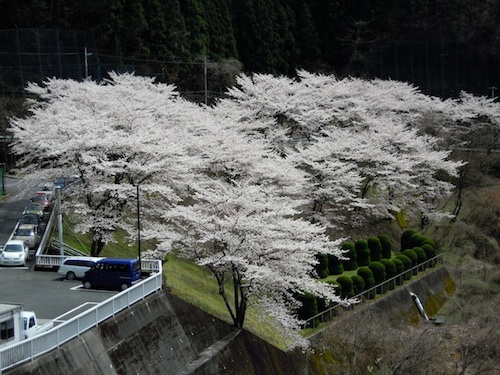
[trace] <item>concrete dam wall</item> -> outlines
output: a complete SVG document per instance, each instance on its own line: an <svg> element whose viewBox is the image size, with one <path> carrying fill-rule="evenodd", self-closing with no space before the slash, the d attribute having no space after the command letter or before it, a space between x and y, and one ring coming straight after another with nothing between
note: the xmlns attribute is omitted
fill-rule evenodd
<svg viewBox="0 0 500 375"><path fill-rule="evenodd" d="M62 346L34 360L5 372L10 375L77 375L144 374L203 375L226 374L251 375L304 375L316 372L310 355L298 350L285 352L276 348L247 331L236 331L228 324L200 310L166 291L162 291L153 295L123 311ZM399 288L378 301L364 308L360 306L351 312L353 319L357 314L382 313L388 319L419 319L418 311L409 295L410 291L418 294L430 317L446 302L447 296L454 291L454 283L445 267L441 267L413 282ZM334 333L335 323L310 338L314 348L325 337Z"/></svg>

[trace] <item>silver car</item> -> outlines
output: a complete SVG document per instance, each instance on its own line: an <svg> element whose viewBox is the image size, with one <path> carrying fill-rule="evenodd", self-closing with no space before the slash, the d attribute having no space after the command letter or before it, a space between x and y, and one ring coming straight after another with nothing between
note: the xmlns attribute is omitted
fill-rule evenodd
<svg viewBox="0 0 500 375"><path fill-rule="evenodd" d="M27 245L29 249L35 249L39 242L38 226L31 224L20 224L17 229L13 238L14 239L23 241Z"/></svg>

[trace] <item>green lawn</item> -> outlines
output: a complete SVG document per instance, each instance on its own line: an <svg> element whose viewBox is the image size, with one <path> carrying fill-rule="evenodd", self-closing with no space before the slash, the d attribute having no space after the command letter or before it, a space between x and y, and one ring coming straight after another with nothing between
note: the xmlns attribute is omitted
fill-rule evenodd
<svg viewBox="0 0 500 375"><path fill-rule="evenodd" d="M179 259L170 254L165 262L163 269L167 284L171 292L190 303L232 325L231 317L225 306L222 298L218 293L218 286L215 278L209 270L186 260ZM249 305L245 322L245 328L277 347L285 349L288 345L277 330L275 324L265 317L261 320L255 306ZM74 224L66 216L63 226L64 240L66 244L83 252L90 253L91 234L74 233L73 228ZM137 257L137 245L130 246L124 239L126 233L117 231L116 243L107 244L100 255L107 257ZM142 240L141 250L153 248L154 244ZM53 235L57 239L57 230ZM232 291L230 284L228 290Z"/></svg>
<svg viewBox="0 0 500 375"><path fill-rule="evenodd" d="M172 293L203 310L217 317L222 320L232 324L231 317L225 306L222 298L218 293L218 286L215 278L208 269L198 266L191 262L171 256L168 256L163 268L168 287ZM245 328L278 348L285 349L288 345L269 317L262 319L254 305L248 307L245 323ZM226 289L232 291L231 285ZM229 292L229 299L233 297Z"/></svg>

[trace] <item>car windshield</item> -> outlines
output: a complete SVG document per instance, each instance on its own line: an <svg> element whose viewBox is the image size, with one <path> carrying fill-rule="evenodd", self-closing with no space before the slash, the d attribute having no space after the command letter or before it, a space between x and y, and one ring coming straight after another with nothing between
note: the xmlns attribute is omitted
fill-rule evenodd
<svg viewBox="0 0 500 375"><path fill-rule="evenodd" d="M22 245L8 244L4 247L3 251L6 252L12 253L13 252L22 252L23 250Z"/></svg>
<svg viewBox="0 0 500 375"><path fill-rule="evenodd" d="M29 204L26 206L26 210L40 210L40 206L38 204L34 203L35 204Z"/></svg>
<svg viewBox="0 0 500 375"><path fill-rule="evenodd" d="M17 236L31 236L35 233L30 229L19 229L17 232Z"/></svg>
<svg viewBox="0 0 500 375"><path fill-rule="evenodd" d="M45 199L45 197L41 195L37 195L31 198L33 199L31 200L36 201L44 201Z"/></svg>
<svg viewBox="0 0 500 375"><path fill-rule="evenodd" d="M21 216L20 221L21 222L25 222L27 223L34 222L38 221L38 219L36 215L32 214L28 214Z"/></svg>

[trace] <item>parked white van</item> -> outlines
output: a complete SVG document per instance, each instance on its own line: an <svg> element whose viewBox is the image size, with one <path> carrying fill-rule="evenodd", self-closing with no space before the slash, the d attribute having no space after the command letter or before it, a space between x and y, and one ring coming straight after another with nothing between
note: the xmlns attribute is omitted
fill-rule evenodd
<svg viewBox="0 0 500 375"><path fill-rule="evenodd" d="M76 278L83 278L85 272L95 265L96 262L106 258L99 257L77 256L69 257L64 260L58 270L58 273L64 277L69 280L73 280Z"/></svg>

